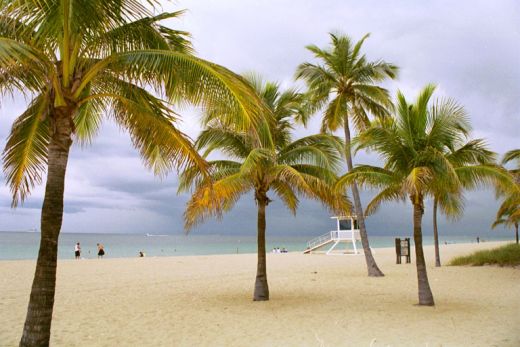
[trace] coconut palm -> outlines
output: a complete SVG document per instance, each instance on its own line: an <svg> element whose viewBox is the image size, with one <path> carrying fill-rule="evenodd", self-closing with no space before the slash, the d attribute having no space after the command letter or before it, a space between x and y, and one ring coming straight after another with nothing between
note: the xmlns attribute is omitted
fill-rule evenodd
<svg viewBox="0 0 520 347"><path fill-rule="evenodd" d="M453 208L460 204L461 181L468 182L467 186L472 187L477 184L498 180L504 185L511 181L510 174L496 167L486 166L464 166L454 167L446 157L446 146L462 142L464 135L459 129L468 129L467 119L457 112L431 112L428 104L435 89L434 85L428 85L420 94L414 104L409 104L402 94L398 92L395 117L375 122L373 126L357 137L357 149L371 149L379 153L385 162L383 167L364 165L356 167L353 171L338 180L337 186L340 190L344 185L356 182L361 185L372 187L381 190L367 206L367 214L373 213L384 201L392 200L409 201L413 204L413 226L418 284L419 305L435 305L428 279L422 244L422 218L424 211L424 199L428 196L440 191L438 187L442 186L444 194L453 200L444 206Z"/></svg>
<svg viewBox="0 0 520 347"><path fill-rule="evenodd" d="M314 45L307 46L308 50L312 52L319 63L315 64L306 62L299 66L296 73L296 78L304 80L307 84L310 103L316 111L323 109L322 131L335 131L343 127L345 138L345 155L348 171L353 170L353 163L351 149L351 121L358 132L365 130L370 123L369 114L379 117L387 116L391 104L390 98L386 89L380 87L376 85L388 78L396 78L398 68L394 65L381 60L369 61L361 51L362 46L369 34L365 35L360 41L354 44L349 36L331 34L331 48L321 49ZM369 276L383 276L374 259L371 252L365 224L363 210L357 185L354 183L351 187L355 211L359 224L360 234Z"/></svg>
<svg viewBox="0 0 520 347"><path fill-rule="evenodd" d="M453 129L460 132L460 136L454 138L458 143L449 143L436 145L436 147L443 149L443 153L455 173L458 174L461 167L465 170L481 170L485 168L491 172L498 169L495 166L496 154L488 149L483 139L470 140L465 143L460 140L465 139L469 136L470 129L469 124L465 124L466 128ZM439 207L444 214L450 218L454 219L462 215L464 208L462 190L454 193L445 190L441 181L438 187L432 184L433 206L433 225L435 260L435 267L441 267L439 244L437 216ZM429 110L433 117L448 116L458 118L462 118L466 117L464 109L451 99L446 99L438 102ZM458 175L461 186L469 189L474 186L482 176L478 175ZM500 172L495 172L495 174L500 174ZM490 180L494 177L490 175ZM472 181L477 178L477 182Z"/></svg>
<svg viewBox="0 0 520 347"><path fill-rule="evenodd" d="M153 14L155 1L121 0L0 0L0 95L22 93L29 100L27 109L15 120L3 154L5 176L13 194L13 206L23 202L35 185L41 183L46 172L46 182L41 221L41 241L26 319L20 346L49 345L55 289L58 239L62 224L65 175L72 142L87 143L91 141L99 128L103 119L109 118L128 131L145 164L159 174L184 165L194 165L205 171L208 166L192 147L190 139L176 128L177 115L173 112L171 103L189 102L221 111L221 122L248 129L258 119L260 103L251 88L238 76L225 68L192 56L188 33L171 29L160 24L161 20L179 17L181 12Z"/></svg>
<svg viewBox="0 0 520 347"><path fill-rule="evenodd" d="M249 131L240 131L232 126L225 126L217 122L211 122L196 140L196 147L204 152L205 157L217 150L231 159L209 161L209 177L203 177L195 165L182 172L179 190L184 191L194 186L194 192L187 205L185 216L186 226L188 230L206 217L218 215L230 210L241 196L253 190L257 207L257 222L258 260L253 300L258 301L269 300L269 291L267 279L265 242L266 224L266 208L272 200L267 194L271 191L295 214L299 201L298 196L320 200L336 211L349 209L350 205L344 194L334 194L330 186L336 177L334 173L341 161L342 144L339 139L323 134L310 136L292 141L291 129L295 119L301 119L305 114L302 104L302 95L292 90L281 91L278 85L273 83L262 83L259 78L247 77L274 116L274 121L267 120L258 130L260 134L259 139L254 138Z"/></svg>
<svg viewBox="0 0 520 347"><path fill-rule="evenodd" d="M502 224L508 227L515 227L515 237L517 245L519 242L518 226L520 222L520 193L517 191L510 194L508 194L497 211L496 219L493 224L492 228ZM520 149L510 151L505 154L501 164L505 165L510 162L515 161L517 165L509 171L515 178L517 187L520 187Z"/></svg>

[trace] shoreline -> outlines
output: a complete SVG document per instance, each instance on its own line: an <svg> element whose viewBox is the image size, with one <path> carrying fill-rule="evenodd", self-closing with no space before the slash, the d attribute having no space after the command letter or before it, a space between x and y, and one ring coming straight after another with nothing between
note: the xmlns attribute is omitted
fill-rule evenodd
<svg viewBox="0 0 520 347"><path fill-rule="evenodd" d="M195 257L231 256L252 255L256 256L257 252L249 252L245 253L233 253L199 254L166 255L147 255L144 257L140 257L137 255L134 257L113 257L107 256L99 260L96 255L88 258L81 258L80 261L93 261L91 260L101 261L119 259L130 259L153 258L157 258L166 259L170 258L174 259L186 257L188 258ZM490 241L481 241L480 243L472 242L466 242L442 244L439 245L440 249L449 246L466 246L473 245L478 247L478 245L492 245L497 247L509 243L514 243L514 239L510 241L496 240ZM371 247L372 253L376 255L378 251L382 251L386 252L391 251L395 251L395 247ZM0 262L36 262L36 258L34 259L0 259ZM299 251L289 251L286 253L274 253L267 250L266 254L270 254L283 256L285 254L303 254L304 250ZM78 261L71 256L70 258L58 258L58 263L69 261L77 262ZM305 254L308 256L319 256L324 255L325 250L311 254ZM329 256L357 256L354 254L332 254ZM414 257L414 251L413 238L411 238L411 246L412 260ZM363 250L358 246L359 256L363 256ZM424 248L434 246L429 244L423 244Z"/></svg>
<svg viewBox="0 0 520 347"><path fill-rule="evenodd" d="M222 243L211 239L201 243L196 242L179 244L175 242L164 245L151 244L133 245L134 250L128 251L130 246L118 244L116 239L111 241L119 246L111 247L111 243L100 240L105 246L107 253L104 259L128 259L137 258L139 250L143 250L147 257L174 257L220 255L256 254L256 239L252 235L249 241L239 241L235 243L227 242ZM35 261L38 253L38 244L31 245L33 250L29 255L26 247L22 256L16 257L9 257L10 252L14 252L9 240L0 241L0 262L11 261ZM290 253L303 253L305 247L303 242L286 239L282 241L268 241L268 246L286 245ZM386 249L394 249L393 236L376 237L372 241L371 248L375 251ZM97 259L97 251L95 244L87 243L83 240L81 244L83 249L81 260ZM59 245L58 261L75 260L73 252L68 250L74 246L67 243ZM442 241L440 247L465 244L464 245L477 244L475 240L471 240L463 234L458 240L453 240L446 244ZM481 244L514 242L509 237L505 236L490 240L481 240ZM432 240L426 239L422 247L433 246ZM413 238L411 238L411 247L413 247ZM266 253L271 253L269 246ZM358 251L362 246L358 244Z"/></svg>

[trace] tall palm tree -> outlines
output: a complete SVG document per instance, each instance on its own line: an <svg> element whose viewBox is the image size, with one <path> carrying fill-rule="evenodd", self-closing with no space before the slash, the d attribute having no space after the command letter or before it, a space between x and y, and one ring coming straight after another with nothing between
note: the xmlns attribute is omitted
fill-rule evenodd
<svg viewBox="0 0 520 347"><path fill-rule="evenodd" d="M508 227L515 227L515 235L516 243L519 244L519 237L518 228L520 221L520 192L516 191L507 195L497 212L496 219L493 224L492 228L502 224ZM510 162L515 161L517 165L509 171L515 178L518 189L520 191L520 149L516 149L510 151L505 154L501 164L505 165Z"/></svg>
<svg viewBox="0 0 520 347"><path fill-rule="evenodd" d="M454 167L445 156L446 146L463 140L463 133L459 130L468 128L467 120L458 113L444 112L430 112L428 106L429 101L436 88L429 84L420 94L414 104L409 104L402 94L398 92L395 117L374 122L373 126L357 137L357 149L372 149L379 153L385 162L383 167L364 165L356 167L353 171L339 179L337 185L338 189L354 182L381 190L367 206L367 213L373 213L383 201L394 200L404 201L408 198L413 206L413 226L418 284L419 305L435 305L428 279L422 244L422 218L424 211L424 199L435 192L441 185L446 195L450 195L454 201L446 206L456 205L462 188L461 181L479 183L496 180L506 184L511 181L511 177L502 169L490 166Z"/></svg>
<svg viewBox="0 0 520 347"><path fill-rule="evenodd" d="M266 227L266 208L272 200L267 194L271 191L295 214L298 206L298 195L319 200L335 211L349 210L350 205L344 194L334 194L330 186L336 178L334 173L341 161L342 144L340 140L325 134L309 136L292 141L291 130L295 118L301 118L304 114L302 107L302 95L292 90L280 91L279 85L272 83L262 83L260 79L249 76L251 83L274 117L274 122L266 118L266 122L257 130L260 134L258 141L247 131L240 131L232 126L227 126L212 121L196 140L196 147L201 150L205 150L204 157L217 150L231 159L209 161L209 177L204 177L194 165L181 174L180 190L184 191L194 187L194 192L187 205L185 216L186 226L188 230L206 217L218 215L231 209L239 198L248 192L253 191L257 207L257 234L258 260L253 300L258 301L269 300L269 291L267 279L265 239Z"/></svg>
<svg viewBox="0 0 520 347"><path fill-rule="evenodd" d="M353 163L351 149L351 121L356 130L360 132L366 129L370 123L369 114L379 117L387 116L391 103L387 90L376 85L388 78L396 78L398 70L396 66L382 60L370 61L361 52L362 45L369 35L366 35L354 45L350 36L330 34L332 47L321 49L314 45L307 46L308 50L312 52L319 63L315 64L306 62L297 67L296 78L304 80L307 84L310 103L316 111L323 109L322 131L335 131L343 127L345 138L345 156L348 172L353 169ZM371 252L364 219L364 215L357 185L354 183L351 187L355 211L358 221L361 239L366 261L369 276L383 276L374 259Z"/></svg>
<svg viewBox="0 0 520 347"><path fill-rule="evenodd" d="M192 56L188 33L168 28L160 24L161 20L178 17L182 12L154 14L155 1L120 0L0 0L0 94L23 93L30 101L26 110L15 120L3 154L5 176L13 194L13 207L23 201L35 185L40 183L47 172L41 222L41 241L26 319L20 346L49 345L55 289L58 239L62 225L65 176L70 149L73 142L90 142L100 126L103 118L109 118L128 131L145 164L159 174L184 165L194 165L205 171L208 166L192 147L190 139L176 128L177 115L171 110L171 104L183 101L221 110L221 122L246 129L259 120L261 103L251 88L238 76L224 68Z"/></svg>
<svg viewBox="0 0 520 347"><path fill-rule="evenodd" d="M444 150L443 154L454 171L457 174L462 167L466 170L481 169L486 166L490 171L495 169L496 153L489 150L483 139L470 140L464 143L469 135L470 129L468 122L465 126L453 131L460 131L460 136L454 137L455 143L446 143L442 146L436 146ZM433 205L433 225L435 260L435 267L441 267L439 244L437 216L439 207L444 214L450 218L454 219L462 215L463 211L463 201L462 190L454 194L445 190L442 182L439 182L439 186L432 185ZM429 110L433 117L448 116L458 118L462 118L466 117L464 108L451 99L447 99L436 102ZM465 174L457 176L461 185L468 189L475 186L474 178L479 179L479 175L474 176Z"/></svg>

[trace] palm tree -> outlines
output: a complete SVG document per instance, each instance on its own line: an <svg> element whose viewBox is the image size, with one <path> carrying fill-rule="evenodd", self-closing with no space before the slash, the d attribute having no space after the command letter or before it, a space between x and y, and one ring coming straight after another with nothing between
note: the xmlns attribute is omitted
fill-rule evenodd
<svg viewBox="0 0 520 347"><path fill-rule="evenodd" d="M58 239L62 225L65 176L70 148L73 142L90 142L99 128L103 118L109 118L128 131L145 164L159 174L163 174L173 168L191 164L207 171L207 165L193 148L188 137L176 128L177 115L171 110L171 104L183 101L221 110L221 122L245 129L258 122L261 104L250 87L238 76L224 68L193 56L188 33L171 29L159 24L161 20L178 17L182 12L164 13L154 16L149 8L157 4L152 0L143 5L139 0L0 0L0 94L23 93L30 101L26 110L15 120L3 154L5 176L13 194L13 206L23 202L35 185L40 183L47 172L41 222L41 241L26 319L20 346L49 345L55 289Z"/></svg>
<svg viewBox="0 0 520 347"><path fill-rule="evenodd" d="M459 130L468 128L467 119L457 112L431 112L427 105L435 89L434 85L428 85L420 94L414 104L409 104L402 94L398 93L395 117L374 122L373 126L357 137L357 149L371 149L379 153L385 161L384 167L364 165L356 167L353 171L339 179L337 185L338 189L354 182L381 190L367 206L367 214L373 213L383 201L394 200L404 201L408 198L413 206L413 226L418 284L419 305L435 305L428 279L422 244L422 216L424 212L424 199L439 190L442 185L444 194L452 198L452 202L445 207L457 205L462 187L461 181L468 182L468 187L480 183L498 180L505 185L512 179L504 170L490 166L454 167L444 154L450 144L456 144L463 140L463 133Z"/></svg>
<svg viewBox="0 0 520 347"><path fill-rule="evenodd" d="M267 118L258 131L260 135L257 140L247 131L240 131L232 126L225 126L217 122L211 122L198 138L195 146L201 150L205 149L204 157L217 150L231 159L209 161L209 177L203 177L194 165L183 172L179 188L182 192L194 186L194 192L187 205L185 216L186 226L188 230L207 217L221 214L231 209L239 198L248 192L253 191L257 207L257 232L258 260L253 300L258 301L269 300L269 290L267 281L265 240L266 226L266 208L272 200L267 194L271 191L295 214L298 206L298 195L320 200L336 211L349 210L350 205L344 194L333 194L331 186L336 177L334 173L341 161L342 144L340 140L325 134L309 136L293 141L291 137L292 124L295 118L305 119L302 107L303 96L292 90L282 92L276 83L262 83L260 79L249 76L249 80L274 117L274 122Z"/></svg>
<svg viewBox="0 0 520 347"><path fill-rule="evenodd" d="M516 243L519 244L519 239L518 226L520 222L520 193L517 191L507 195L497 212L496 219L492 226L492 228L502 224L508 227L515 227L515 235ZM512 161L516 161L516 167L508 171L514 176L518 188L520 188L520 149L516 149L510 151L505 154L501 164L505 165Z"/></svg>
<svg viewBox="0 0 520 347"><path fill-rule="evenodd" d="M296 73L296 78L304 80L307 84L310 102L314 110L324 109L322 123L322 131L335 131L343 127L345 138L345 155L348 172L353 169L350 122L354 123L354 128L359 132L365 130L370 123L369 114L379 117L386 116L391 105L390 98L386 89L380 87L376 84L388 78L396 78L398 70L396 66L382 60L374 61L368 61L365 55L361 55L361 48L368 34L354 44L349 36L331 34L331 48L321 49L314 45L310 45L306 48L313 53L320 63L316 64L306 62L299 66ZM362 206L357 185L354 183L351 187L355 211L358 220L362 244L364 251L369 276L384 276L374 260L369 245Z"/></svg>
<svg viewBox="0 0 520 347"><path fill-rule="evenodd" d="M491 171L496 169L494 164L496 159L496 154L488 149L483 139L479 139L471 140L465 143L461 140L467 138L471 129L468 124L460 124L466 126L453 130L460 132L460 136L454 137L457 142L453 143L440 144L435 146L444 150L443 154L454 172L458 174L461 167L465 170L482 170L484 167ZM435 260L435 267L441 267L437 218L438 208L440 207L442 212L450 218L454 219L462 215L463 209L463 201L462 190L454 194L445 190L442 181L438 186L432 188L433 194L433 225ZM430 113L435 117L443 117L447 116L463 119L466 115L464 109L454 101L450 99L446 99L438 102L430 108ZM458 175L458 178L461 185L466 188L474 187L476 183L472 180L482 178L478 175Z"/></svg>

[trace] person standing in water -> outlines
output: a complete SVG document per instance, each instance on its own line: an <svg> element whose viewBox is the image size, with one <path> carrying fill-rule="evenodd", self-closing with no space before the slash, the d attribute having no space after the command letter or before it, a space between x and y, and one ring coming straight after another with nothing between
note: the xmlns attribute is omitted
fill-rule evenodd
<svg viewBox="0 0 520 347"><path fill-rule="evenodd" d="M75 259L80 259L81 251L80 243L78 241L75 246Z"/></svg>
<svg viewBox="0 0 520 347"><path fill-rule="evenodd" d="M98 253L98 259L103 257L105 254L104 248L103 244L97 243Z"/></svg>

